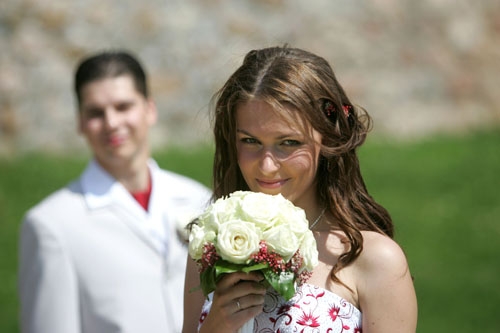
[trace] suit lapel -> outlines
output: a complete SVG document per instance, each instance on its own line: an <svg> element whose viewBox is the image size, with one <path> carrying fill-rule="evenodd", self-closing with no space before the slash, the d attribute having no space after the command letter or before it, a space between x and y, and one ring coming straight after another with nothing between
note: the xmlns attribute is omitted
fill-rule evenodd
<svg viewBox="0 0 500 333"><path fill-rule="evenodd" d="M113 204L109 207L111 208L122 223L126 224L129 229L133 231L135 235L147 244L154 252L163 257L164 255L164 249L159 238L154 231L146 227L147 219L146 219L127 207L120 204Z"/></svg>
<svg viewBox="0 0 500 333"><path fill-rule="evenodd" d="M152 223L149 215L135 200L127 190L93 160L89 164L81 176L80 180L85 200L89 210L94 210L104 208L112 210L120 220L128 226L135 234L158 254L164 256L165 247L163 243L162 230L158 230L157 223Z"/></svg>

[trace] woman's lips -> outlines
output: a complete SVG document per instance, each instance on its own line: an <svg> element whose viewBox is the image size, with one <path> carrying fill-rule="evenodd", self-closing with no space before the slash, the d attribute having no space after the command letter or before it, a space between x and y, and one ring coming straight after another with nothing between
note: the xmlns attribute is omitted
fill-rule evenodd
<svg viewBox="0 0 500 333"><path fill-rule="evenodd" d="M273 189L278 188L284 185L288 180L289 179L271 180L263 180L257 179L257 183L263 188Z"/></svg>

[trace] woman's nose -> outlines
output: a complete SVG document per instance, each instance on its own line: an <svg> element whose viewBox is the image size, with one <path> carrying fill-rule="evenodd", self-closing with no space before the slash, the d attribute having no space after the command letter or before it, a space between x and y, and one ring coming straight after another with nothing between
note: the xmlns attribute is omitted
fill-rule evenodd
<svg viewBox="0 0 500 333"><path fill-rule="evenodd" d="M260 167L263 173L270 173L275 172L280 168L280 164L274 153L266 149L261 156Z"/></svg>

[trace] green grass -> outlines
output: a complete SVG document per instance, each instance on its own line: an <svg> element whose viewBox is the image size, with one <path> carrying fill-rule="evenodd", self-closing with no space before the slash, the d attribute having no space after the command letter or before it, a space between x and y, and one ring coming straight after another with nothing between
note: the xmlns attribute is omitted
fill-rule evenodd
<svg viewBox="0 0 500 333"><path fill-rule="evenodd" d="M359 153L364 176L371 194L391 212L396 226L396 238L407 254L415 281L419 305L419 332L500 332L500 318L497 314L500 303L500 260L496 257L500 252L500 197L499 193L500 177L500 129L457 136L438 136L414 143L391 142L371 137ZM86 164L86 156L65 156L29 155L10 160L0 158L0 305L0 332L18 332L17 318L18 302L16 293L17 243L19 223L25 211L48 194L79 175ZM178 148L154 154L160 166L191 176L210 186L212 149L185 150Z"/></svg>
<svg viewBox="0 0 500 333"><path fill-rule="evenodd" d="M500 332L500 317L496 314L500 305L500 261L497 256L500 252L500 192L500 130L492 131L452 137L435 137L415 144L385 143L380 142L366 147L360 152L366 182L371 194L391 212L396 226L396 238L404 248L409 260L419 300L419 332Z"/></svg>

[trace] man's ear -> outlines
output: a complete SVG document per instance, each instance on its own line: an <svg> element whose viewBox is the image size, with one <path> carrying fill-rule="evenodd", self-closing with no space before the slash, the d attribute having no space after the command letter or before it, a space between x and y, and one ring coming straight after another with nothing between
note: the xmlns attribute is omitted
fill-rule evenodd
<svg viewBox="0 0 500 333"><path fill-rule="evenodd" d="M151 126L157 123L158 117L158 113L157 109L156 104L152 99L148 99L147 102L148 113L147 118L148 116L148 121L150 125Z"/></svg>

